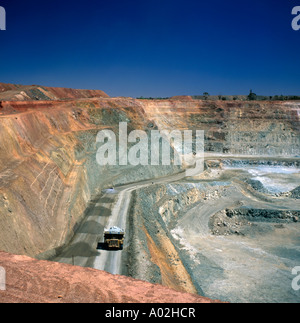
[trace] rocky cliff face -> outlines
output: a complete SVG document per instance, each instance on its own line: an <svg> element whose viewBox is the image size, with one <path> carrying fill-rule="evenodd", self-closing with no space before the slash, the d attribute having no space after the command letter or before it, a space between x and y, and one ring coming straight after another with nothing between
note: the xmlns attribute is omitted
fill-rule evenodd
<svg viewBox="0 0 300 323"><path fill-rule="evenodd" d="M34 256L62 245L73 235L73 229L83 216L88 201L105 187L170 174L179 170L175 167L145 168L128 166L111 168L99 166L96 161L97 144L96 135L99 130L108 128L118 133L118 126L121 121L128 122L129 129L140 129L149 131L153 128L175 130L194 129L205 130L205 150L216 154L229 154L281 156L292 156L299 155L300 142L299 131L299 119L300 103L248 102L221 102L173 100L154 101L114 98L94 98L59 101L2 101L0 113L0 206L1 210L0 227L1 236L0 249L10 252Z"/></svg>
<svg viewBox="0 0 300 323"><path fill-rule="evenodd" d="M183 99L179 100L170 100L154 101L142 100L147 116L157 124L159 128L176 129L196 129L205 131L205 151L208 153L230 155L263 156L261 155L278 157L299 155L300 151L300 136L299 138L300 124L299 120L300 112L300 102L245 102L233 101L229 102L223 101L210 101L188 100Z"/></svg>
<svg viewBox="0 0 300 323"><path fill-rule="evenodd" d="M268 157L267 166L271 159L283 158L296 160L300 155L300 102L274 102L204 101L181 98L174 100L138 100L127 98L109 98L101 91L74 90L39 87L28 87L0 84L0 249L7 252L41 258L48 258L55 249L59 248L70 241L79 223L85 215L88 203L100 194L102 189L118 185L165 176L180 172L184 166L99 166L96 156L99 145L96 140L98 132L105 129L113 130L119 142L119 122L127 122L129 130L143 130L148 134L153 130L205 130L206 173L203 178L209 182L196 189L182 183L177 187L156 186L149 190L137 191L131 226L140 230L132 233L136 243L141 243L140 253L133 257L141 266L132 266L130 272L132 276L147 280L194 293L201 293L200 276L190 268L196 268L199 264L190 265L171 232L178 220L185 228L191 228L208 234L208 219L203 228L199 223L198 206L203 203L206 218L219 211L218 204L209 200L219 199L218 194L225 193L226 207L231 207L232 197L226 197L229 193L237 199L235 209L240 207L239 201L245 199L244 194L249 195L249 186L238 189L239 182L231 184L229 175L217 185L221 188L221 193L210 183L227 161L231 165L235 159L228 161L228 157L253 159L263 156ZM147 260L147 270L140 264ZM258 193L252 192L255 202ZM220 160L208 162L212 157ZM265 206L254 206L259 210ZM180 193L187 186L186 192ZM259 195L259 200L266 199ZM180 234L175 230L175 236Z"/></svg>
<svg viewBox="0 0 300 323"><path fill-rule="evenodd" d="M122 167L103 167L98 165L96 158L97 148L96 137L99 130L109 128L117 134L119 130L119 121L127 121L132 129L147 129L148 122L145 116L141 105L133 100L117 99L82 99L63 102L59 101L25 102L1 102L2 108L0 114L1 157L0 166L1 177L0 182L0 195L1 219L0 226L1 236L0 249L11 252L34 256L62 245L72 237L74 228L83 216L88 202L105 187L164 175L175 171L172 166L166 168L162 167L154 171L150 166L145 168L128 166Z"/></svg>

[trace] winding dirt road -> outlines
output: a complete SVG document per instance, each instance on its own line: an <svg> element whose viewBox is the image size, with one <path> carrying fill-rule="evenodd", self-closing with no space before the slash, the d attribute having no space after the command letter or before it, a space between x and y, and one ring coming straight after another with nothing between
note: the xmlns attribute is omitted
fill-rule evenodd
<svg viewBox="0 0 300 323"><path fill-rule="evenodd" d="M132 192L140 188L161 183L169 183L181 180L185 177L185 172L157 179L143 181L137 183L124 185L116 188L103 191L100 197L90 204L89 211L78 228L70 244L62 250L61 254L52 260L58 262L67 263L85 267L89 267L119 275L125 275L126 265L125 261L127 256L128 242L125 236L124 248L123 251L112 251L103 249L103 239L104 229L113 226L117 226L125 230L127 236L129 236L129 228L127 224L130 206Z"/></svg>

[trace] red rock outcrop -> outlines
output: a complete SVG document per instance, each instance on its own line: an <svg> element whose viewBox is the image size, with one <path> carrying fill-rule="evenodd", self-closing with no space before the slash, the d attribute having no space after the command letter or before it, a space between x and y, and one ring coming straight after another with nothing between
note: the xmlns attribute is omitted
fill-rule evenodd
<svg viewBox="0 0 300 323"><path fill-rule="evenodd" d="M0 101L21 101L44 100L56 100L77 99L82 98L105 97L109 97L107 94L100 90L89 90L73 89L54 87L47 87L35 85L27 86L10 84L0 83Z"/></svg>
<svg viewBox="0 0 300 323"><path fill-rule="evenodd" d="M217 302L201 296L185 293L181 293L160 285L156 285L123 276L117 276L98 270L45 261L39 261L25 256L21 256L0 252L0 265L6 270L6 291L0 291L0 303L111 303L215 303Z"/></svg>

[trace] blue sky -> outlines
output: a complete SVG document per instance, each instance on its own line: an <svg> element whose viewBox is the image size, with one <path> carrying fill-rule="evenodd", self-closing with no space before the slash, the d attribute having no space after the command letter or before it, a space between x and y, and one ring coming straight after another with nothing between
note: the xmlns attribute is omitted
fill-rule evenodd
<svg viewBox="0 0 300 323"><path fill-rule="evenodd" d="M289 95L300 94L300 31L294 31L291 26L293 6L300 5L300 0L223 0L199 1L185 0L114 0L64 1L0 0L0 5L6 9L7 17L7 31L0 31L0 82L13 83L28 85L33 84L90 89L100 89L112 96L153 97L180 95L194 95L206 92L215 95L248 94L251 88L255 93L268 95L281 94Z"/></svg>

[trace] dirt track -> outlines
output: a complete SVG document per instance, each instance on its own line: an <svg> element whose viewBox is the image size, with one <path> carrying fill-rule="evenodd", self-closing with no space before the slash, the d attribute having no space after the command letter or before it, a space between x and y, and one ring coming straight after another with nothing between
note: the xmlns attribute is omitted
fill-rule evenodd
<svg viewBox="0 0 300 323"><path fill-rule="evenodd" d="M104 190L99 198L90 203L87 214L82 222L79 226L70 244L63 249L58 256L53 259L54 261L76 265L84 267L89 267L109 272L113 274L127 274L126 260L122 262L121 258L126 259L128 250L128 240L125 239L124 247L124 251L108 251L103 248L103 237L104 229L113 226L118 226L125 229L126 236L130 236L128 222L128 218L132 191L142 188L151 186L160 183L166 183L178 180L185 177L185 172L183 173L159 179L143 181L135 184L129 184L111 189Z"/></svg>

